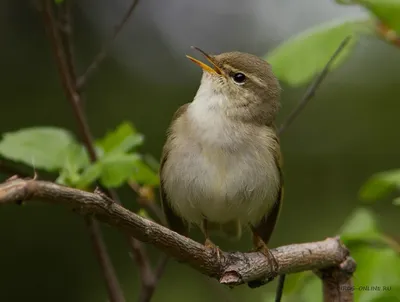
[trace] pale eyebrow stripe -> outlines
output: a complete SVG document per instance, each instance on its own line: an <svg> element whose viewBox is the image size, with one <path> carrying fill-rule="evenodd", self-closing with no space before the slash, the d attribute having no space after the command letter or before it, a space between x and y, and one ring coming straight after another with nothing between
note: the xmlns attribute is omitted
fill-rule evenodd
<svg viewBox="0 0 400 302"><path fill-rule="evenodd" d="M231 71L235 73L239 72L243 73L252 81L256 83L261 86L266 87L267 85L261 81L256 77L248 74L238 69L237 69L226 63L221 66L225 69L229 69Z"/></svg>

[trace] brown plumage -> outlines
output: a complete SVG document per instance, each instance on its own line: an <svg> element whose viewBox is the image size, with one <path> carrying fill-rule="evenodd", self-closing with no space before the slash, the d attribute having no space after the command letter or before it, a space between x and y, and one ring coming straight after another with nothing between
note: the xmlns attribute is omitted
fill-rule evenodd
<svg viewBox="0 0 400 302"><path fill-rule="evenodd" d="M266 245L274 229L281 207L283 194L282 161L279 140L276 133L275 119L279 109L280 86L268 63L253 55L237 52L224 53L216 56L210 56L202 52L213 66L208 66L195 59L188 57L204 69L201 84L193 102L186 104L179 108L172 119L162 156L160 173L162 206L170 228L184 235L188 235L188 224L199 225L205 236L207 246L217 249L210 240L208 231L210 224L234 225L247 226L253 231L254 246L271 259L271 255Z"/></svg>

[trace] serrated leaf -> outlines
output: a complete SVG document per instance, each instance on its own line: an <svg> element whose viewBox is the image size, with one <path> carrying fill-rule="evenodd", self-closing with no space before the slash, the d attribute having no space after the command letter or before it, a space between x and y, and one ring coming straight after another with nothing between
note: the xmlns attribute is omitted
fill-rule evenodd
<svg viewBox="0 0 400 302"><path fill-rule="evenodd" d="M158 186L159 184L159 178L157 173L155 172L148 166L142 161L137 161L135 164L135 170L130 179L140 184L145 184L151 186Z"/></svg>
<svg viewBox="0 0 400 302"><path fill-rule="evenodd" d="M143 142L143 135L142 135L136 131L132 124L128 122L124 122L118 126L115 130L107 133L105 137L97 141L97 145L103 150L105 154L110 153L122 153L130 151L134 148L142 144Z"/></svg>
<svg viewBox="0 0 400 302"><path fill-rule="evenodd" d="M50 171L61 169L65 161L68 148L70 145L75 143L73 136L67 131L63 129L52 127L32 127L13 132L5 133L2 140L0 142L0 155L13 161L20 162L33 167Z"/></svg>
<svg viewBox="0 0 400 302"><path fill-rule="evenodd" d="M374 240L381 241L381 235L374 216L372 212L364 208L357 208L352 214L346 221L342 227L340 233L341 240L346 244L349 244L354 241L367 240Z"/></svg>
<svg viewBox="0 0 400 302"><path fill-rule="evenodd" d="M387 26L392 29L399 33L400 33L400 0L358 0L357 2L373 13L377 18Z"/></svg>
<svg viewBox="0 0 400 302"><path fill-rule="evenodd" d="M65 167L72 170L77 171L86 167L89 166L90 162L89 157L87 151L85 147L77 143L73 143L66 148L65 156L65 160L64 167Z"/></svg>
<svg viewBox="0 0 400 302"><path fill-rule="evenodd" d="M396 188L400 186L400 170L392 170L390 171L382 172L374 175L364 184L360 190L359 195L361 200L368 201L373 201L377 199L382 198Z"/></svg>
<svg viewBox="0 0 400 302"><path fill-rule="evenodd" d="M271 64L273 71L279 79L293 86L297 86L305 84L314 78L317 74L321 72L331 57L345 38L350 35L353 36L351 40L338 56L335 61L331 66L331 70L335 68L341 64L349 54L358 38L356 34L356 28L360 26L360 21L340 21L342 22L328 23L318 26L300 34L290 39L271 52L266 56L266 60Z"/></svg>

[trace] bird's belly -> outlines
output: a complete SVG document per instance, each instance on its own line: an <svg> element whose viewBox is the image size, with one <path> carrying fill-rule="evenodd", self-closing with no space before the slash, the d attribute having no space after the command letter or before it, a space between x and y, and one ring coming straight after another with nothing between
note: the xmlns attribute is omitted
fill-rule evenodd
<svg viewBox="0 0 400 302"><path fill-rule="evenodd" d="M255 223L260 220L275 200L279 184L277 169L272 158L268 158L268 152L260 163L260 158L254 155L257 150L245 150L237 154L227 153L220 154L215 150L204 150L204 148L183 148L180 150L176 149L169 157L169 163L164 172L169 174L166 178L165 189L170 199L171 207L182 217L190 223L200 224L203 219L222 224L234 220L239 220L242 224Z"/></svg>

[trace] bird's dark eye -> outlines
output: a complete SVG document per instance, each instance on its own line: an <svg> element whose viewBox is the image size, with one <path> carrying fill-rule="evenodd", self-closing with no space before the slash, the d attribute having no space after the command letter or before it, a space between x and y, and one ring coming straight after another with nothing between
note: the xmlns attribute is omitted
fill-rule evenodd
<svg viewBox="0 0 400 302"><path fill-rule="evenodd" d="M239 84L243 84L246 80L246 76L242 73L234 73L232 77L235 82Z"/></svg>

